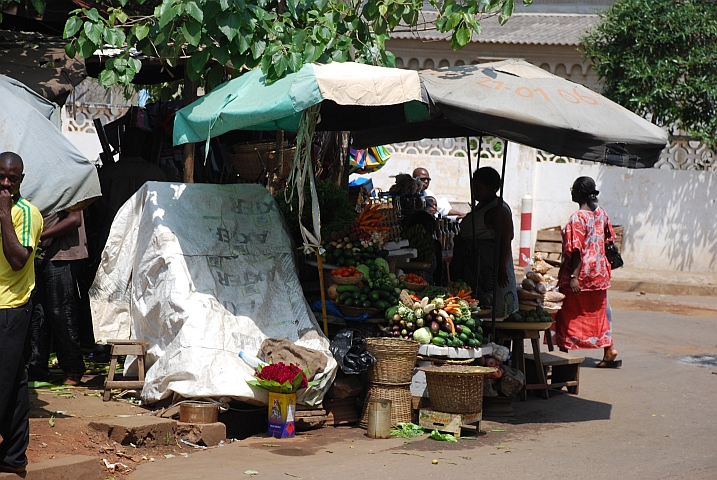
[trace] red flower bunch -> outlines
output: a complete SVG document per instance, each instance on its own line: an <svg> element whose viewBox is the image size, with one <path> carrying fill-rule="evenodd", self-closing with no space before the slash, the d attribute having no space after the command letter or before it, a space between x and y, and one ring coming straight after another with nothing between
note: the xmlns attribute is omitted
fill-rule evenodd
<svg viewBox="0 0 717 480"><path fill-rule="evenodd" d="M299 365L291 364L287 365L282 362L269 364L259 368L254 378L246 382L249 384L273 392L286 394L295 393L299 390L318 384L321 380L316 380L309 382L305 371L302 371Z"/></svg>
<svg viewBox="0 0 717 480"><path fill-rule="evenodd" d="M255 376L259 379L269 381L274 381L281 385L285 383L293 384L297 376L301 373L301 380L298 389L307 388L308 382L306 375L297 364L291 364L287 365L282 362L265 365Z"/></svg>

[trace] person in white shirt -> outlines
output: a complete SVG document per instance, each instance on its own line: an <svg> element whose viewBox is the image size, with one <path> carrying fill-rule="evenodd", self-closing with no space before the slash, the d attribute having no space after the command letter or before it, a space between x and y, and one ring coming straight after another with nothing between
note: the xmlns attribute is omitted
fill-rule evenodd
<svg viewBox="0 0 717 480"><path fill-rule="evenodd" d="M430 184L431 180L429 173L426 168L416 168L413 172L413 178L420 180L422 185L422 190L420 194L423 197L429 197L438 198L427 188ZM465 214L453 209L450 204L444 197L440 199L438 199L436 207L437 213L444 217L449 216L455 216L459 218L464 218Z"/></svg>

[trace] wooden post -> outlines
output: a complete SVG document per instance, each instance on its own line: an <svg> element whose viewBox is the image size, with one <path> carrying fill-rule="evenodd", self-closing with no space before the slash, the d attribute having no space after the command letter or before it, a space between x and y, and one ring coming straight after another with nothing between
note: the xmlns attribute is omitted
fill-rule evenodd
<svg viewBox="0 0 717 480"><path fill-rule="evenodd" d="M184 157L183 181L186 183L194 183L194 171L195 161L194 157L195 143L188 143L184 145L183 159ZM187 70L188 67L185 65L183 96L185 106L193 102L197 99L197 82L192 80L188 77Z"/></svg>
<svg viewBox="0 0 717 480"><path fill-rule="evenodd" d="M317 248L316 253L319 276L322 309L323 327L324 334L328 337L328 322L326 306L326 297L324 276L323 259Z"/></svg>

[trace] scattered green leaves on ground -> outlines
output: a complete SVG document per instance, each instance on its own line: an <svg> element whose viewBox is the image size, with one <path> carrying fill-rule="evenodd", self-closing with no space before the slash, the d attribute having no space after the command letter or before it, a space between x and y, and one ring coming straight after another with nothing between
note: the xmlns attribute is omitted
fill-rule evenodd
<svg viewBox="0 0 717 480"><path fill-rule="evenodd" d="M456 442L457 442L457 440L454 435L447 433L441 433L436 429L434 429L428 436L428 438L439 441Z"/></svg>
<svg viewBox="0 0 717 480"><path fill-rule="evenodd" d="M390 435L393 436L403 438L413 438L424 434L424 428L415 424L409 422L405 423L400 421L396 426L397 428L390 431Z"/></svg>

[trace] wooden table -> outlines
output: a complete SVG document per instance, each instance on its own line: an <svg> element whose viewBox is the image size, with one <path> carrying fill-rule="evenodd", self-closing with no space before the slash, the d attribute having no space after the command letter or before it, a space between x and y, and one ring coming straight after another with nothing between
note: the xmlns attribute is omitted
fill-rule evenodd
<svg viewBox="0 0 717 480"><path fill-rule="evenodd" d="M552 322L531 323L529 322L496 322L496 335L498 338L496 343L512 343L512 359L515 367L525 375L526 381L525 387L520 393L521 402L527 400L527 390L540 390L541 397L548 400L548 385L541 359L539 354L540 350L540 332L549 328ZM524 339L530 339L535 356L536 372L538 383L528 384L525 364ZM492 328L492 322L484 320L484 328Z"/></svg>

